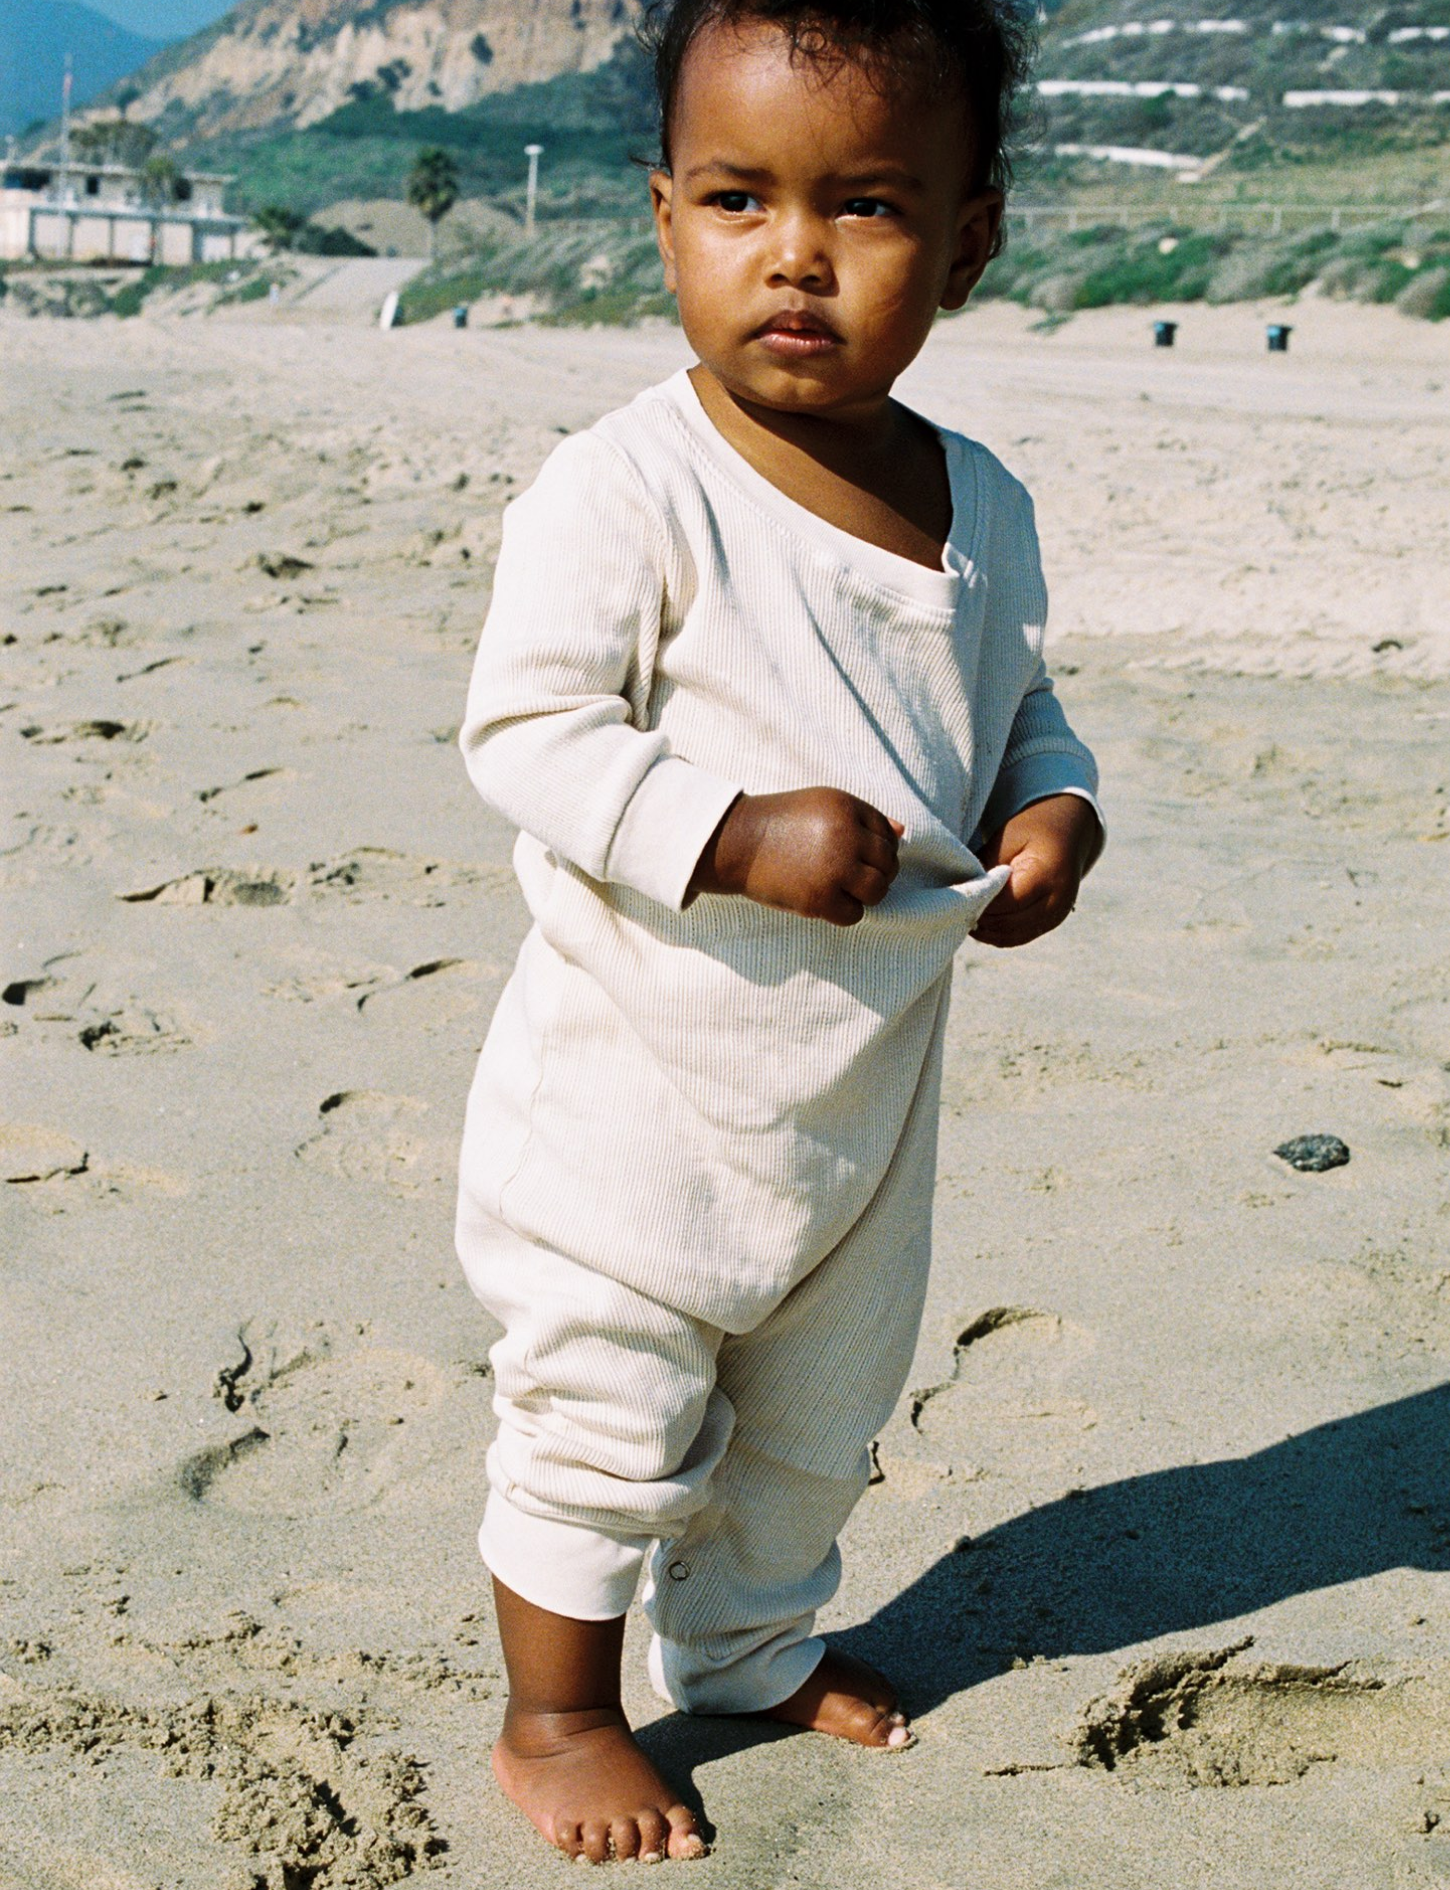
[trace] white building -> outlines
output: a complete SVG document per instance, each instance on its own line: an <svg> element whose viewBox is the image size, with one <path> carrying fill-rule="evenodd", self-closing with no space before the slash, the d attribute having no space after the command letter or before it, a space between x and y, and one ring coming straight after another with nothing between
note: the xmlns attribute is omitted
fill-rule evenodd
<svg viewBox="0 0 1450 1890"><path fill-rule="evenodd" d="M178 172L163 204L149 196L143 171L119 165L31 161L8 161L0 174L0 258L88 262L117 262L182 264L229 259L247 251L247 220L224 212L224 191L231 178L215 174Z"/></svg>

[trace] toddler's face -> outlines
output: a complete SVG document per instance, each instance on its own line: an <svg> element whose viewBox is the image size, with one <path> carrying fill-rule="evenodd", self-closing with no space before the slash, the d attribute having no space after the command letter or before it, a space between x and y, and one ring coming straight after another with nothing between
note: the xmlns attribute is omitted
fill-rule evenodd
<svg viewBox="0 0 1450 1890"><path fill-rule="evenodd" d="M750 21L705 30L691 46L680 77L671 138L671 169L651 181L667 284L677 295L682 325L702 363L736 398L784 411L850 420L878 412L894 381L920 350L938 307L960 308L984 268L1002 209L998 191L970 192L971 150L958 99L925 100L911 85L878 85L855 63L796 58L779 28Z"/></svg>

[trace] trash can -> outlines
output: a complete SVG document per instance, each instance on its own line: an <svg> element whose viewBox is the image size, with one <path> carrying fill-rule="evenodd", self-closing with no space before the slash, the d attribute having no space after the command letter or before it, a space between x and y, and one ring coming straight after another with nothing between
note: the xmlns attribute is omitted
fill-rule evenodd
<svg viewBox="0 0 1450 1890"><path fill-rule="evenodd" d="M468 321L468 309L466 305L456 305L452 311L452 321L455 329L463 329L467 327Z"/></svg>
<svg viewBox="0 0 1450 1890"><path fill-rule="evenodd" d="M1276 324L1267 325L1267 346L1269 352L1288 352L1289 338L1292 331L1290 325Z"/></svg>
<svg viewBox="0 0 1450 1890"><path fill-rule="evenodd" d="M1160 348L1170 348L1174 346L1178 323L1166 320L1157 320L1153 324L1154 345Z"/></svg>

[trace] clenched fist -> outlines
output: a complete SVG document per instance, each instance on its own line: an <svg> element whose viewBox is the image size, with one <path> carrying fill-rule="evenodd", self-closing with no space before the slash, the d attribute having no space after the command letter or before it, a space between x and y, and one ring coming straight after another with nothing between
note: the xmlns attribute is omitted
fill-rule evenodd
<svg viewBox="0 0 1450 1890"><path fill-rule="evenodd" d="M741 894L763 905L844 926L856 925L867 908L883 901L898 871L898 846L904 828L851 794L825 786L737 799L703 851L691 883L691 892Z"/></svg>
<svg viewBox="0 0 1450 1890"><path fill-rule="evenodd" d="M1014 814L980 851L984 867L1009 864L1012 876L974 928L977 941L999 948L1010 948L1031 942L1062 923L1073 909L1080 881L1101 845L1102 831L1092 805L1080 796L1064 793L1043 798Z"/></svg>

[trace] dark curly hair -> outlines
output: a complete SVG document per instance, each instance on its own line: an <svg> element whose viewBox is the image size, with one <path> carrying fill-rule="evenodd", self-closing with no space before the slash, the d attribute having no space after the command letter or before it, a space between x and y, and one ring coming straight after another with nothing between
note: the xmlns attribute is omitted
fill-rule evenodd
<svg viewBox="0 0 1450 1890"><path fill-rule="evenodd" d="M645 0L640 39L653 62L663 165L669 167L671 120L685 56L699 32L714 25L760 21L776 26L789 37L793 55L813 61L847 59L877 73L884 84L906 79L927 86L932 96L960 96L972 138L974 190L992 185L1006 192L1013 173L1007 144L1019 125L1016 97L1029 72L1036 49L1034 26L1023 0Z"/></svg>

